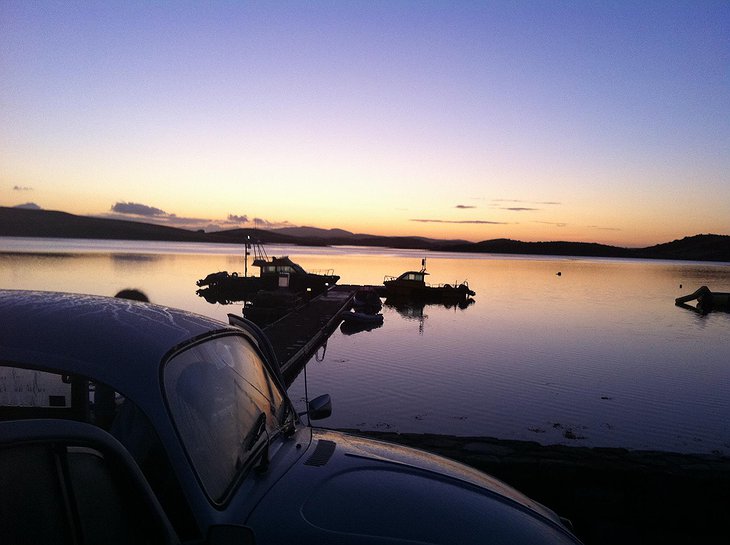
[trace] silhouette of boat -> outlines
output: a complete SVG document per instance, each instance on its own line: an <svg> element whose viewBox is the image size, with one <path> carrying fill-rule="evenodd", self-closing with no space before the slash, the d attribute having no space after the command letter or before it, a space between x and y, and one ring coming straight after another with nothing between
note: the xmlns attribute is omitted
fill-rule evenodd
<svg viewBox="0 0 730 545"><path fill-rule="evenodd" d="M703 286L691 294L674 299L676 305L702 314L707 314L713 311L730 312L730 293L720 292L712 292L707 286ZM690 306L688 302L696 300L696 306Z"/></svg>
<svg viewBox="0 0 730 545"><path fill-rule="evenodd" d="M407 271L396 277L386 275L384 282L386 297L390 299L415 299L427 301L461 301L466 300L474 296L475 292L469 288L468 283L465 281L457 285L446 284L430 285L425 282L425 276L430 274L426 272L425 259L423 259L421 271Z"/></svg>
<svg viewBox="0 0 730 545"><path fill-rule="evenodd" d="M260 243L247 243L245 251L244 274L240 275L236 272L229 273L225 271L212 273L196 282L199 288L196 293L210 302L219 302L223 303L249 300L260 290L271 291L283 289L295 293L308 293L314 295L322 292L335 284L341 278L334 274L332 270L308 272L287 256L269 258L263 247ZM248 276L248 261L249 251L252 244L254 248L254 258L252 265L260 269L259 276Z"/></svg>
<svg viewBox="0 0 730 545"><path fill-rule="evenodd" d="M350 311L343 311L340 315L342 322L340 329L343 334L350 335L364 331L369 331L381 327L384 321L383 315L379 313L375 313L354 310Z"/></svg>

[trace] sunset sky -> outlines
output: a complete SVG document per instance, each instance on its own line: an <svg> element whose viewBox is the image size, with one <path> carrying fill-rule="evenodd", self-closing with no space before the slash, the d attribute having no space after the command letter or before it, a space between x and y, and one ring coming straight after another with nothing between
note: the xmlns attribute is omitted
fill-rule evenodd
<svg viewBox="0 0 730 545"><path fill-rule="evenodd" d="M1 0L0 5L0 206L27 205L85 215L131 218L193 228L305 225L377 234L428 236L438 238L593 241L624 246L645 246L700 233L730 234L730 1L619 2L563 1L408 2L404 1L222 2L41 2Z"/></svg>

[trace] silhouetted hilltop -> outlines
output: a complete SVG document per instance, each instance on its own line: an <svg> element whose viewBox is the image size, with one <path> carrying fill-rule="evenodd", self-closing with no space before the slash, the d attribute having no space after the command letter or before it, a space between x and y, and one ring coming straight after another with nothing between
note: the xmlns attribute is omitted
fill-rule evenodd
<svg viewBox="0 0 730 545"><path fill-rule="evenodd" d="M686 237L682 239L645 248L637 251L640 257L647 258L670 259L681 259L703 261L719 261L730 262L730 236L726 235L705 234Z"/></svg>
<svg viewBox="0 0 730 545"><path fill-rule="evenodd" d="M512 254L550 255L563 256L619 257L635 257L630 249L594 243L566 242L562 241L554 242L525 242L508 239L494 239L475 243L458 245L447 248L450 251Z"/></svg>
<svg viewBox="0 0 730 545"><path fill-rule="evenodd" d="M32 209L0 207L0 236L33 237L102 239L180 241L205 242L204 233L146 223L79 216L63 212Z"/></svg>
<svg viewBox="0 0 730 545"><path fill-rule="evenodd" d="M645 248L626 248L594 243L570 242L561 241L551 242L525 242L508 239L496 239L441 248L448 251L490 253L571 256L621 258L668 259L703 261L717 261L730 262L730 236L707 234L687 237L682 239Z"/></svg>
<svg viewBox="0 0 730 545"><path fill-rule="evenodd" d="M237 229L208 233L133 221L78 216L63 212L21 208L0 207L0 236L64 238L173 241L244 244L248 238L265 243L315 246L332 245L351 245L444 251L513 254L624 258L668 259L730 262L730 236L709 234L693 236L645 248L625 248L594 243L557 241L549 242L525 242L508 239L495 239L472 243L461 240L439 240L422 237L387 237L353 233L339 229L321 229L312 227L288 228L279 230Z"/></svg>

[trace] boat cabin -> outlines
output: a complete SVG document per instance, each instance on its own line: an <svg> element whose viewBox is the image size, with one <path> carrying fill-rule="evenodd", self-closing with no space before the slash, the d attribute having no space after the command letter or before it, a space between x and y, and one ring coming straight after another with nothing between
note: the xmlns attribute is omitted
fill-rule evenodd
<svg viewBox="0 0 730 545"><path fill-rule="evenodd" d="M401 281L405 280L406 281L410 281L414 282L425 283L425 275L430 274L422 270L418 272L414 271L409 271L400 275L397 280Z"/></svg>

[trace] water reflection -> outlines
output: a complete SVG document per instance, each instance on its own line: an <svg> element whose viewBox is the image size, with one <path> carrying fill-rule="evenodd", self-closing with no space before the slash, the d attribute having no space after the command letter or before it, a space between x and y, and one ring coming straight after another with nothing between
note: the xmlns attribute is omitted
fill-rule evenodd
<svg viewBox="0 0 730 545"><path fill-rule="evenodd" d="M371 323L363 322L351 322L343 321L341 324L339 329L342 334L348 336L372 331L379 328L383 327L384 321Z"/></svg>
<svg viewBox="0 0 730 545"><path fill-rule="evenodd" d="M477 302L472 298L456 301L430 302L391 297L385 300L384 305L389 308L394 310L405 320L418 322L418 329L419 335L423 335L425 322L428 317L426 310L427 307L441 308L449 310L460 311L465 310Z"/></svg>

